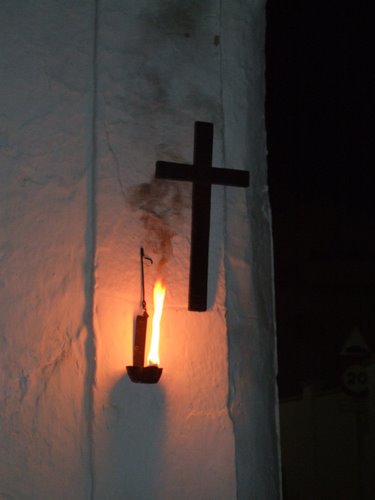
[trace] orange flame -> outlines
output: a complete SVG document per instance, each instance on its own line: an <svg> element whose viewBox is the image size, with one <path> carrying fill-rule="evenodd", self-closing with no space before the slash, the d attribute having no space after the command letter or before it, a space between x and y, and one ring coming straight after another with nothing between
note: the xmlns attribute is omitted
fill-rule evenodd
<svg viewBox="0 0 375 500"><path fill-rule="evenodd" d="M158 351L159 346L160 330L160 323L162 314L163 306L165 295L165 287L160 280L155 283L153 294L154 306L154 312L152 322L152 331L150 349L149 354L147 359L148 365L159 365L160 361Z"/></svg>

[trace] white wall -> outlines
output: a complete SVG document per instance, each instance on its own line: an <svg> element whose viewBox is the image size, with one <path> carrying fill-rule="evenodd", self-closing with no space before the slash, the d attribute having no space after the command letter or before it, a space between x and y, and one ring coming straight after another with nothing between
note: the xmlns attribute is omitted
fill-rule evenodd
<svg viewBox="0 0 375 500"><path fill-rule="evenodd" d="M1 131L1 264L1 432L0 498L35 499L199 498L204 499L278 498L278 480L271 245L265 157L264 104L264 2L252 1L164 2L111 0L71 2L40 0L34 3L5 1L2 7ZM191 185L153 180L155 160L192 161L194 120L210 121L215 124L214 165L251 170L251 189L213 187L212 202L208 312L187 312L190 237ZM139 248L142 244L156 263L146 269L147 302L152 311L151 288L159 272L167 283L166 305L162 322L161 361L164 371L158 386L131 384L124 369L132 360L133 321L140 308Z"/></svg>
<svg viewBox="0 0 375 500"><path fill-rule="evenodd" d="M0 440L1 444L0 497L8 499L39 498L84 498L88 473L87 417L85 403L87 390L85 342L87 337L85 301L85 270L88 250L85 238L87 209L87 115L91 70L91 8L88 2L58 2L21 2L4 1L1 7L1 46L0 121L1 133L0 162L0 241L1 277L0 302L1 318L0 343Z"/></svg>

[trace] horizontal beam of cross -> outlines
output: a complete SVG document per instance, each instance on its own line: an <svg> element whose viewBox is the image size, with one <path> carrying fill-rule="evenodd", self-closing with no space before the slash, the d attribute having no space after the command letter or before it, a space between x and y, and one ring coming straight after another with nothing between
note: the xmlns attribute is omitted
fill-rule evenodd
<svg viewBox="0 0 375 500"><path fill-rule="evenodd" d="M236 187L249 187L249 172L223 168L206 167L200 166L197 168L191 165L185 164L177 164L172 162L160 161L156 161L156 168L155 177L160 178L174 180L195 182L201 184L207 184L228 185Z"/></svg>

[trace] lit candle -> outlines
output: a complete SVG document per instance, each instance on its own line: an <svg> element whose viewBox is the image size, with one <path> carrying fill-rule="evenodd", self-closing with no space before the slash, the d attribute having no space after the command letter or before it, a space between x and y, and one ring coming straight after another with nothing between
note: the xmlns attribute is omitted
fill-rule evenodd
<svg viewBox="0 0 375 500"><path fill-rule="evenodd" d="M149 354L147 360L149 366L157 366L160 364L159 353L160 329L160 325L162 314L165 295L165 287L159 279L155 284L153 292L154 308L154 312L152 322L152 333L151 338L150 349Z"/></svg>

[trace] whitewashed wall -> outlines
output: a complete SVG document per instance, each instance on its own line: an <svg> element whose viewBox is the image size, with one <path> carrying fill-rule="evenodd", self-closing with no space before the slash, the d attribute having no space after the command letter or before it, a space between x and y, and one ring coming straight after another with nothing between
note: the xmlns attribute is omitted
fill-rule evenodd
<svg viewBox="0 0 375 500"><path fill-rule="evenodd" d="M0 499L18 499L86 498L89 456L86 403L88 390L86 351L88 312L86 308L87 290L85 285L89 250L86 242L87 214L87 143L91 78L91 44L92 34L91 7L89 2L52 2L2 1L0 20L0 131L0 262L1 266L0 291Z"/></svg>
<svg viewBox="0 0 375 500"><path fill-rule="evenodd" d="M264 1L125 1L121 0L8 2L2 4L0 101L1 221L1 314L0 499L119 499L178 498L221 499L278 499L278 461L275 407L275 358L270 227L266 175L264 109ZM153 179L155 160L192 161L194 120L210 121L215 124L214 165L250 170L251 189L213 187L208 312L187 312L190 237L191 185ZM139 245L154 258L154 265L146 268L147 301L152 312L151 288L159 273L166 280L167 290L160 353L164 372L157 386L131 384L124 369L132 361L133 317L140 312Z"/></svg>

